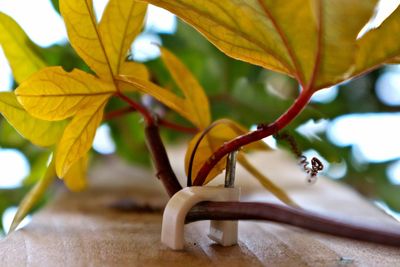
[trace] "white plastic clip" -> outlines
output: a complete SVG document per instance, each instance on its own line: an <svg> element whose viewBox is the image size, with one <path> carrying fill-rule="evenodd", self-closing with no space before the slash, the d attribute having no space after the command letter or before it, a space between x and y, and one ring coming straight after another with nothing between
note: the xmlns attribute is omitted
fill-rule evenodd
<svg viewBox="0 0 400 267"><path fill-rule="evenodd" d="M198 186L188 187L181 190L174 195L169 201L164 211L162 226L161 241L170 248L176 250L182 250L184 247L184 224L186 215L194 205L200 202L207 201L239 201L240 197L240 188L233 188L235 172L236 154L238 152L234 152L228 155L225 182L225 187ZM237 244L238 228L238 221L210 221L210 227L209 238L222 245L223 246L229 246Z"/></svg>

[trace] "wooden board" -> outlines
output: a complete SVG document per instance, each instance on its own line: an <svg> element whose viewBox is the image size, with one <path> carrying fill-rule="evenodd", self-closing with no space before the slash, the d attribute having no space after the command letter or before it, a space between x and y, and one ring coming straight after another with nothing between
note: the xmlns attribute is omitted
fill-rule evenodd
<svg viewBox="0 0 400 267"><path fill-rule="evenodd" d="M207 238L208 222L198 222L186 226L186 251L176 252L170 250L160 243L161 211L167 200L162 188L151 172L138 168L129 167L114 158L108 158L97 164L91 175L92 179L90 189L81 193L71 193L61 189L55 199L33 217L32 222L26 227L8 236L0 242L0 252L1 266L170 266L351 266L400 266L400 249L314 233L293 227L266 222L239 222L239 245L231 247L220 247ZM388 228L400 227L397 222L344 185L322 178L313 186L305 185L305 177L292 158L280 151L255 155L251 158L269 177L288 190L294 198L304 207L322 214ZM261 189L242 169L238 167L237 179L244 192L243 199L250 200L278 201ZM181 164L183 155L181 148L174 148L170 150L177 162L174 167L183 179Z"/></svg>

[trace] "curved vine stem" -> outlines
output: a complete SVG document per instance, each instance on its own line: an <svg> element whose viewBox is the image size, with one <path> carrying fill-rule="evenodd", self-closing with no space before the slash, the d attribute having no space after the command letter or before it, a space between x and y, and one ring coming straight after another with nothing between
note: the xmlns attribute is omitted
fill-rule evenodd
<svg viewBox="0 0 400 267"><path fill-rule="evenodd" d="M228 142L223 145L216 151L210 157L203 165L199 171L192 185L199 186L203 185L209 173L214 166L226 155L236 150L238 150L243 146L257 141L274 134L281 130L291 122L304 108L308 103L312 95L312 91L308 90L303 90L299 96L289 109L280 117L274 122L268 125L262 124L258 126L257 130L248 133L240 136Z"/></svg>
<svg viewBox="0 0 400 267"><path fill-rule="evenodd" d="M161 180L169 196L171 197L177 192L182 189L182 187L179 182L172 168L167 154L159 133L159 129L156 123L146 124L145 130L146 142L152 157L152 160L155 166L157 178Z"/></svg>
<svg viewBox="0 0 400 267"><path fill-rule="evenodd" d="M157 117L150 112L147 108L141 105L118 91L117 96L129 104L131 108L138 111L144 118L146 122L145 132L146 142L152 158L156 171L156 177L161 180L169 196L171 197L182 188L172 168L164 145L161 139L158 125L159 121Z"/></svg>
<svg viewBox="0 0 400 267"><path fill-rule="evenodd" d="M356 224L346 223L330 218L324 217L304 210L268 203L246 202L203 202L195 206L188 214L186 218L187 223L200 220L259 220L279 222L323 233L383 244L395 246L400 246L400 231L388 231L361 226ZM172 168L163 143L160 136L156 117L151 117L151 120L146 120L145 134L148 146L152 156L157 172L156 176L161 180L169 196L171 197L182 188ZM143 112L150 116L152 115L148 110L144 108Z"/></svg>
<svg viewBox="0 0 400 267"><path fill-rule="evenodd" d="M186 223L202 220L261 220L282 223L299 227L317 232L329 234L342 237L394 246L400 246L400 231L393 231L373 228L351 223L346 223L340 220L326 217L310 212L301 209L297 209L286 206L269 203L251 202L202 202L195 206L188 214L186 218Z"/></svg>

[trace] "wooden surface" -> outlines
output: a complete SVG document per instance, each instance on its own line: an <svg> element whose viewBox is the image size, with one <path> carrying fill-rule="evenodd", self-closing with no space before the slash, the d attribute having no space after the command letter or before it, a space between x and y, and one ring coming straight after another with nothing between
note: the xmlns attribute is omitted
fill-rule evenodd
<svg viewBox="0 0 400 267"><path fill-rule="evenodd" d="M400 266L400 249L308 232L298 228L266 222L239 222L239 245L226 248L220 247L207 238L208 222L198 222L186 226L186 251L176 252L170 250L160 243L161 211L167 199L159 183L151 172L137 168L128 167L112 158L98 163L91 175L92 179L90 189L81 193L72 193L61 190L57 197L42 210L33 216L33 221L26 227L8 236L0 242L0 266L178 266L358 266ZM372 205L346 186L321 178L316 185L310 186L304 183L304 175L292 159L281 152L274 152L267 154L253 155L252 161L263 167L263 171L276 182L287 189L295 199L304 207L322 214L388 228L400 227L397 222ZM243 200L277 201L261 189L240 167L236 176L244 192ZM169 150L178 163L183 162L183 154L179 148ZM175 168L182 178L182 166L176 164Z"/></svg>

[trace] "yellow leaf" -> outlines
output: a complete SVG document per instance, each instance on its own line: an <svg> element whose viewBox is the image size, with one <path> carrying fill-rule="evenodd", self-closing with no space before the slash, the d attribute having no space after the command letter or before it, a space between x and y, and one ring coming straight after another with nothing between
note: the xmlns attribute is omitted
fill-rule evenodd
<svg viewBox="0 0 400 267"><path fill-rule="evenodd" d="M98 76L102 79L111 82L113 79L113 75L111 66L108 61L104 45L101 41L93 8L91 0L60 0L60 10L65 22L70 42L72 46L79 55Z"/></svg>
<svg viewBox="0 0 400 267"><path fill-rule="evenodd" d="M151 95L159 101L175 111L185 118L192 122L196 126L200 129L207 127L210 123L211 119L208 99L202 87L188 69L183 64L179 59L174 56L171 52L164 48L160 48L162 53L162 58L172 76L185 96L183 98L164 88L158 86L150 82L141 80L136 77L125 75L120 75L117 79L119 82L118 87L124 91L139 91Z"/></svg>
<svg viewBox="0 0 400 267"><path fill-rule="evenodd" d="M95 105L99 102L103 101L104 97L109 97L116 91L113 84L102 81L91 75L76 69L69 73L65 72L61 67L48 67L34 74L27 80L21 84L15 92L19 101L31 115L44 120L61 120L73 116L81 109Z"/></svg>
<svg viewBox="0 0 400 267"><path fill-rule="evenodd" d="M56 166L56 172L58 177L63 178L74 163L86 154L91 147L96 131L103 118L104 108L109 97L104 95L101 99L92 100L92 105L80 110L74 117L66 128L62 137L57 147L55 156Z"/></svg>
<svg viewBox="0 0 400 267"><path fill-rule="evenodd" d="M43 196L47 189L52 183L54 181L55 177L54 161L52 160L47 169L44 175L34 186L25 197L24 197L19 206L16 214L13 219L9 232L14 231L20 223L25 217L29 212L37 203Z"/></svg>
<svg viewBox="0 0 400 267"><path fill-rule="evenodd" d="M233 121L226 119L223 119L216 121L205 130L208 131L198 145L199 138L202 138L203 133L198 133L189 143L185 157L185 166L186 174L189 175L189 165L193 152L197 146L193 160L191 174L192 180L196 177L198 172L206 160L221 146L226 142L235 138L248 132L244 127ZM204 183L205 185L225 169L226 165L225 161L226 157L224 157L211 171ZM266 144L261 141L259 141L246 146L246 150L268 150L269 148Z"/></svg>
<svg viewBox="0 0 400 267"><path fill-rule="evenodd" d="M314 89L324 88L348 79L354 67L356 50L357 50L357 37L360 31L369 20L373 14L377 0L337 0L333 1L327 0L314 2L318 3L316 14L320 13L319 23L321 28L320 32L322 40L320 50L320 62L316 80L314 85ZM317 11L319 7L322 11Z"/></svg>
<svg viewBox="0 0 400 267"><path fill-rule="evenodd" d="M105 10L99 26L99 30L103 46L107 55L110 66L114 75L117 74L121 74L122 63L124 63L128 50L134 39L140 32L142 28L147 7L147 4L139 2L133 1L110 0Z"/></svg>
<svg viewBox="0 0 400 267"><path fill-rule="evenodd" d="M144 64L139 63L130 61L127 61L123 63L120 69L120 73L121 75L132 76L140 79L149 80L150 78L150 74L147 68Z"/></svg>
<svg viewBox="0 0 400 267"><path fill-rule="evenodd" d="M390 59L385 63L390 64L400 64L400 55L398 56L396 56L391 59Z"/></svg>
<svg viewBox="0 0 400 267"><path fill-rule="evenodd" d="M34 118L28 113L25 110L17 100L13 92L0 92L0 112L15 129L23 136L28 139L34 144L41 146L49 146L55 144L59 140L66 125L66 121L55 122L51 122L38 119Z"/></svg>
<svg viewBox="0 0 400 267"><path fill-rule="evenodd" d="M35 46L30 40L18 24L10 17L0 12L0 43L9 62L13 73L14 78L19 84L26 79L32 74L45 66L44 62L39 57L33 50Z"/></svg>
<svg viewBox="0 0 400 267"><path fill-rule="evenodd" d="M397 39L399 19L400 15L398 10L378 29L370 32L357 41L358 34L370 19L376 7L377 0L339 0L335 1L325 0L321 1L307 0L276 1L272 0L226 0L214 1L192 0L144 0L144 1L164 8L174 13L197 29L217 47L227 55L272 70L285 73L295 77L304 89L314 91L339 83L371 68L390 61L393 57L398 56L400 44ZM356 60L358 47L362 48Z"/></svg>
<svg viewBox="0 0 400 267"><path fill-rule="evenodd" d="M76 192L81 191L87 187L87 179L88 159L88 155L84 155L83 157L79 159L76 163L72 165L68 172L65 175L63 179L66 186L72 191Z"/></svg>
<svg viewBox="0 0 400 267"><path fill-rule="evenodd" d="M400 43L399 39L400 33L400 5L379 27L368 32L358 40L359 50L357 55L355 75L357 75L367 70L369 70L383 63L400 63Z"/></svg>
<svg viewBox="0 0 400 267"><path fill-rule="evenodd" d="M294 67L286 51L285 45L270 19L266 16L261 7L259 1L239 0L223 0L215 1L193 0L144 0L147 2L165 8L178 16L193 26L204 35L216 46L223 52L232 57L238 59L273 70L289 74L294 73ZM291 1L282 1L278 4L284 4ZM308 4L301 1L306 7Z"/></svg>
<svg viewBox="0 0 400 267"><path fill-rule="evenodd" d="M165 48L161 48L161 56L163 61L167 67L173 78L176 82L181 90L184 94L185 98L185 102L186 108L191 110L190 112L192 115L191 121L200 129L207 127L210 123L211 119L209 104L208 99L203 89L196 79L186 67L178 58Z"/></svg>
<svg viewBox="0 0 400 267"><path fill-rule="evenodd" d="M139 91L143 93L148 94L152 96L170 108L178 113L182 116L190 121L192 121L193 114L186 108L185 102L183 98L179 97L170 91L166 89L156 85L154 83L131 76L119 76L117 79L118 84L118 88L123 91Z"/></svg>
<svg viewBox="0 0 400 267"><path fill-rule="evenodd" d="M289 197L284 190L279 187L270 180L265 176L256 168L251 164L243 154L244 153L239 153L238 156L238 160L241 165L251 174L257 179L262 186L274 195L280 200L284 203L290 206L295 207L299 207L299 205Z"/></svg>

